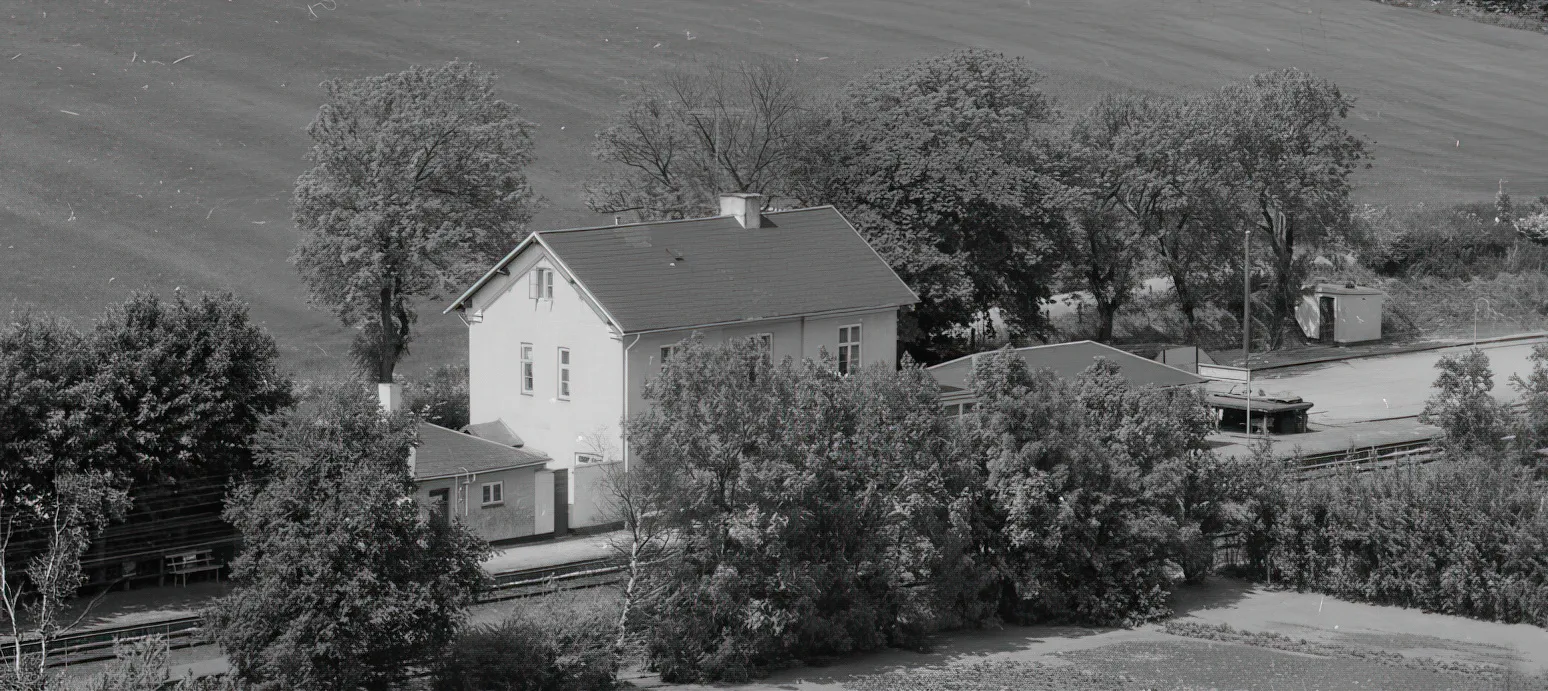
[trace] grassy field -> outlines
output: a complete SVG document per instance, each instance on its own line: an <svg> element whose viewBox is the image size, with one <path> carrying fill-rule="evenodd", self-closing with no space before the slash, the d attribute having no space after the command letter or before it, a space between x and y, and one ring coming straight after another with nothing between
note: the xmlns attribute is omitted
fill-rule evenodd
<svg viewBox="0 0 1548 691"><path fill-rule="evenodd" d="M690 60L762 55L791 59L830 85L883 65L970 45L1022 55L1050 75L1049 88L1075 106L1101 91L1134 88L1174 93L1208 88L1256 72L1290 65L1330 77L1361 100L1351 126L1376 141L1377 168L1361 177L1361 200L1398 204L1486 198L1504 177L1519 196L1548 192L1548 140L1539 135L1548 100L1548 38L1532 33L1355 0L958 0L954 2L767 0L388 0L358 1L9 0L0 19L0 301L37 304L84 321L133 288L229 288L242 295L279 339L290 366L310 373L339 365L347 336L328 314L306 308L304 290L285 260L297 237L289 219L289 193L309 144L303 130L320 104L319 82L330 77L367 75L458 58L478 61L502 74L502 94L541 126L532 180L549 201L536 226L567 226L599 221L584 210L577 185L588 175L591 135L621 97L662 68ZM427 308L409 371L465 357L463 326Z"/></svg>

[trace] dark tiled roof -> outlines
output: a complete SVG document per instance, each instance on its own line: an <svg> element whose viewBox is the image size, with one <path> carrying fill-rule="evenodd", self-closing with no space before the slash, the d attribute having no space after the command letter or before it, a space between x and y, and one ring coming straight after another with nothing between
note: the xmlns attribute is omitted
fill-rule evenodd
<svg viewBox="0 0 1548 691"><path fill-rule="evenodd" d="M428 423L419 423L420 444L415 451L415 480L446 476L466 472L470 473L485 472L523 466L544 464L548 457Z"/></svg>
<svg viewBox="0 0 1548 691"><path fill-rule="evenodd" d="M1033 370L1049 368L1059 378L1073 379L1092 364L1097 357L1105 357L1119 366L1121 375L1133 386L1150 386L1167 387L1204 383L1206 379L1179 369L1092 341L1077 342L1020 348L1014 351ZM967 374L972 370L974 356L967 356L927 368L943 387L966 387Z"/></svg>
<svg viewBox="0 0 1548 691"><path fill-rule="evenodd" d="M501 420L491 422L466 425L462 431L483 439L518 448L524 446L524 441Z"/></svg>
<svg viewBox="0 0 1548 691"><path fill-rule="evenodd" d="M809 314L846 309L897 306L917 303L917 297L833 207L764 213L762 227L745 230L733 216L537 233L543 241L625 331L640 331Z"/></svg>

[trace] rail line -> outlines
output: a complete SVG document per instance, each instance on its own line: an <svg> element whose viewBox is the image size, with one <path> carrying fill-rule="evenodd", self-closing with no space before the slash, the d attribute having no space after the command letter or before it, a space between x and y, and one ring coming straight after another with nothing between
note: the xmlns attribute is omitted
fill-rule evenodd
<svg viewBox="0 0 1548 691"><path fill-rule="evenodd" d="M149 622L94 629L63 635L53 640L50 646L50 667L64 667L114 659L114 643L135 641L151 636L163 636L172 650L211 644L200 615L190 615ZM625 566L612 558L604 557L552 565L492 574L493 586L479 596L479 605L538 596L559 592L607 586L622 581ZM1425 439L1296 457L1298 480L1311 480L1349 471L1362 472L1428 463L1439 458L1433 439ZM13 659L15 646L7 642L0 646L0 661ZM36 653L39 648L37 640L23 640L22 654ZM1222 535L1221 548L1227 551L1239 545L1232 544L1231 535Z"/></svg>
<svg viewBox="0 0 1548 691"><path fill-rule="evenodd" d="M132 642L152 636L163 636L172 650L211 644L200 615L188 615L149 622L93 629L58 636L49 644L49 667L65 667L115 659L114 642ZM479 604L484 604L545 595L557 592L607 586L622 580L625 567L614 559L606 557L492 574L493 586L479 596ZM0 644L0 662L14 659L16 646L10 641ZM39 651L39 642L34 639L22 641L22 654L33 654Z"/></svg>

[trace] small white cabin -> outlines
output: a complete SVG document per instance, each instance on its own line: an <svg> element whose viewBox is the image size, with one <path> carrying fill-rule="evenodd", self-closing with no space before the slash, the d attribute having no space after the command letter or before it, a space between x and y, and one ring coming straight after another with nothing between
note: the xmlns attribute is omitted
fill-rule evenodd
<svg viewBox="0 0 1548 691"><path fill-rule="evenodd" d="M1296 310L1296 319L1306 337L1317 342L1328 344L1347 344L1380 340L1384 293L1377 289L1348 284L1318 284L1304 288Z"/></svg>

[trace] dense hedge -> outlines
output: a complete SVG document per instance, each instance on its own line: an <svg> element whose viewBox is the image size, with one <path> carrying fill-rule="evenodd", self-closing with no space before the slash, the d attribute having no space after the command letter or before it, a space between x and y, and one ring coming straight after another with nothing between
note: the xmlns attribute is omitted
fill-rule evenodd
<svg viewBox="0 0 1548 691"><path fill-rule="evenodd" d="M1407 606L1477 618L1548 626L1548 518L1541 504L1544 488L1534 480L1533 472L1512 461L1467 460L1295 485L1286 493L1283 512L1272 531L1271 563L1276 577L1297 587L1373 603Z"/></svg>

